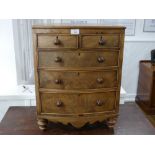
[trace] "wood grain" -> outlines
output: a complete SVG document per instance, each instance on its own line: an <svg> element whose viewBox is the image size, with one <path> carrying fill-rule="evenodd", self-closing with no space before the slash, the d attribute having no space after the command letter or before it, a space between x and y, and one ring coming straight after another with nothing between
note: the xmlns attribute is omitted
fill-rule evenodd
<svg viewBox="0 0 155 155"><path fill-rule="evenodd" d="M59 51L61 52L55 51L46 51L42 50L44 51L39 52L39 67L72 67L70 66L79 67L105 67L118 66L118 61L119 51L111 50L89 51L84 51L80 50L76 51ZM55 60L57 57L61 58L61 62L55 62ZM99 62L98 60L99 58L103 58L103 62Z"/></svg>
<svg viewBox="0 0 155 155"><path fill-rule="evenodd" d="M70 114L74 115L75 114L82 115L86 113L102 112L106 111L110 111L114 109L113 107L115 100L115 92L109 92L105 93L101 93L81 94L65 94L59 93L55 94L43 93L41 94L42 112L43 113L51 113L52 116L52 113L63 114ZM57 102L59 101L63 102L61 106L57 106ZM98 105L97 102L101 101L101 105Z"/></svg>
<svg viewBox="0 0 155 155"><path fill-rule="evenodd" d="M85 35L81 36L81 47L84 48L118 48L119 46L119 35L103 34L99 34L101 35ZM102 38L105 42L104 45L100 45L99 43L101 36Z"/></svg>
<svg viewBox="0 0 155 155"><path fill-rule="evenodd" d="M118 114L119 106L120 93L121 77L123 56L124 38L125 28L117 26L115 27L89 25L85 26L83 25L79 26L75 25L53 25L49 26L34 26L33 29L34 39L35 75L38 116L39 124L44 124L39 128L43 129L46 125L46 121L60 122L65 124L69 123L78 128L83 126L88 123L92 124L97 121L101 122L106 120L109 127L113 127L116 121L115 121ZM79 35L71 35L71 29L79 29ZM90 115L83 119L85 114Z"/></svg>
<svg viewBox="0 0 155 155"><path fill-rule="evenodd" d="M48 35L38 35L38 48L56 48L54 49L62 48L60 49L66 48L68 49L73 48L77 48L78 46L78 38L77 36L65 35L59 35L61 34L54 35L50 35L46 34ZM55 43L56 39L58 36L58 40L61 42L57 45Z"/></svg>
<svg viewBox="0 0 155 155"><path fill-rule="evenodd" d="M117 82L117 70L111 71L102 71L104 70L96 71L49 71L41 70L39 71L40 83L39 81L40 85L41 88L56 89L89 89L106 88L110 88L117 87L118 83Z"/></svg>

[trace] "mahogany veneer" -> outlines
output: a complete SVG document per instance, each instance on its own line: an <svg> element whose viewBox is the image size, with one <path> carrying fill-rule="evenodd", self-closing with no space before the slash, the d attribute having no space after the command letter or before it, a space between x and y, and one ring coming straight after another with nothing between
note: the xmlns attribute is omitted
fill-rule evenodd
<svg viewBox="0 0 155 155"><path fill-rule="evenodd" d="M101 26L89 25L85 26L83 25L79 26L75 25L53 25L49 26L33 26L34 57L35 67L35 80L37 104L37 115L39 128L43 130L46 129L48 121L56 122L60 122L64 124L70 124L78 128L82 127L87 123L101 122L105 121L109 127L113 127L116 121L116 117L118 116L120 92L122 65L124 40L125 27L117 26Z"/></svg>

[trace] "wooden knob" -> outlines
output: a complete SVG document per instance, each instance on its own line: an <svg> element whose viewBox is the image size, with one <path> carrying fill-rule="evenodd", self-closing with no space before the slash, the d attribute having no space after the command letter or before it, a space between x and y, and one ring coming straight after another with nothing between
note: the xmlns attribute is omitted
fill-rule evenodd
<svg viewBox="0 0 155 155"><path fill-rule="evenodd" d="M55 62L62 62L62 59L60 57L56 57L55 60Z"/></svg>
<svg viewBox="0 0 155 155"><path fill-rule="evenodd" d="M97 60L99 63L103 63L104 62L104 58L100 56L97 58Z"/></svg>
<svg viewBox="0 0 155 155"><path fill-rule="evenodd" d="M60 79L56 79L55 82L55 84L61 84L62 82L62 80Z"/></svg>
<svg viewBox="0 0 155 155"><path fill-rule="evenodd" d="M100 84L102 84L104 82L103 78L97 78L97 82Z"/></svg>
<svg viewBox="0 0 155 155"><path fill-rule="evenodd" d="M63 104L63 102L59 100L56 102L56 105L57 107L61 107Z"/></svg>
<svg viewBox="0 0 155 155"><path fill-rule="evenodd" d="M103 101L99 100L97 100L96 103L97 106L102 106L103 105Z"/></svg>
<svg viewBox="0 0 155 155"><path fill-rule="evenodd" d="M54 42L55 45L60 45L61 42L60 41L58 38L58 36L57 36Z"/></svg>
<svg viewBox="0 0 155 155"><path fill-rule="evenodd" d="M106 42L105 41L102 36L101 36L99 40L99 45L103 46L103 44L104 46Z"/></svg>

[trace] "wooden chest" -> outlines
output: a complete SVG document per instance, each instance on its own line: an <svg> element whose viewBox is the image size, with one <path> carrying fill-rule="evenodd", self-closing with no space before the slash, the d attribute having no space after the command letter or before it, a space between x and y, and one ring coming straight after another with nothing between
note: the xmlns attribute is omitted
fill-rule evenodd
<svg viewBox="0 0 155 155"><path fill-rule="evenodd" d="M53 25L49 26L33 26L34 57L35 71L35 84L36 88L37 110L38 122L39 128L43 130L46 129L48 121L56 122L60 122L64 124L70 124L75 127L79 128L87 124L92 124L96 122L106 122L109 127L113 127L115 123L119 108L121 78L123 54L124 38L125 27L115 26L76 25Z"/></svg>
<svg viewBox="0 0 155 155"><path fill-rule="evenodd" d="M151 61L143 60L144 61L140 61L139 70L139 75L137 91L136 102L147 114L155 114L155 65L152 64Z"/></svg>

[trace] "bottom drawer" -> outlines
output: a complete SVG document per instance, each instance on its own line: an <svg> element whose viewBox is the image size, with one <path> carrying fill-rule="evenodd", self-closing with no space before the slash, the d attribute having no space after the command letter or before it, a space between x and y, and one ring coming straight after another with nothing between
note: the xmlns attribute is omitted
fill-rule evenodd
<svg viewBox="0 0 155 155"><path fill-rule="evenodd" d="M75 94L69 93L71 94L61 93L41 93L41 101L42 113L46 113L63 114L82 114L87 113L102 112L114 110L115 106L116 98L116 92L104 92L100 93L85 93Z"/></svg>

